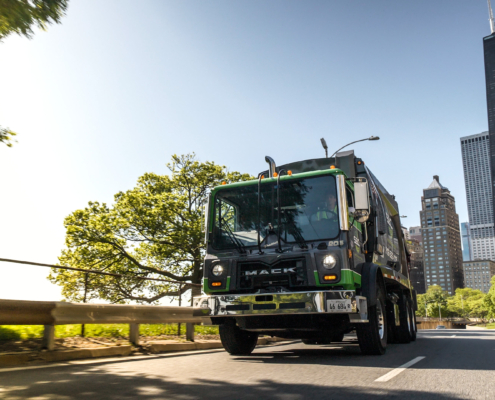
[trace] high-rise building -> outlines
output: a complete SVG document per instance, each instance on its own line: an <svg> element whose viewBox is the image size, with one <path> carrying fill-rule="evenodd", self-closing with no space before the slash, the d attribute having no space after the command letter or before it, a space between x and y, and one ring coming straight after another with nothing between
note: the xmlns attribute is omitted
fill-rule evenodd
<svg viewBox="0 0 495 400"><path fill-rule="evenodd" d="M490 288L490 282L491 278L495 275L495 262L488 260L478 260L474 261L464 262L465 286L473 289L477 289L483 291L481 292L487 293Z"/></svg>
<svg viewBox="0 0 495 400"><path fill-rule="evenodd" d="M411 239L406 240L406 245L407 249L410 254L410 280L414 288L418 294L424 294L426 291L426 286L424 270L424 265L423 256L424 258L423 248L420 242L413 238L409 238Z"/></svg>
<svg viewBox="0 0 495 400"><path fill-rule="evenodd" d="M487 141L489 148L489 157L487 166L490 168L490 183L488 186L492 189L495 185L495 25L490 0L488 3L490 20L491 34L483 38L484 59L485 69L485 83L486 89L489 138ZM495 214L494 208L495 204L495 191L491 190L491 217L490 223L494 224L493 217Z"/></svg>
<svg viewBox="0 0 495 400"><path fill-rule="evenodd" d="M493 211L492 184L492 175L490 169L490 143L488 132L482 132L482 133L461 138L461 146L464 176L468 208L469 226L469 235L471 247L471 260L482 259L490 259L495 260L495 239Z"/></svg>
<svg viewBox="0 0 495 400"><path fill-rule="evenodd" d="M463 223L461 223L462 253L463 258L463 262L469 261L473 260L472 253L472 248L470 236L470 230L468 221Z"/></svg>
<svg viewBox="0 0 495 400"><path fill-rule="evenodd" d="M421 228L420 226L415 226L417 227L410 227L409 230L409 238L417 240L421 245L422 241Z"/></svg>
<svg viewBox="0 0 495 400"><path fill-rule="evenodd" d="M426 282L426 286L438 285L451 294L458 288L464 287L461 241L459 227L459 219L455 209L455 199L447 188L440 184L439 177L435 175L429 187L423 190L422 203L422 208L420 212L422 240L424 252L424 259Z"/></svg>

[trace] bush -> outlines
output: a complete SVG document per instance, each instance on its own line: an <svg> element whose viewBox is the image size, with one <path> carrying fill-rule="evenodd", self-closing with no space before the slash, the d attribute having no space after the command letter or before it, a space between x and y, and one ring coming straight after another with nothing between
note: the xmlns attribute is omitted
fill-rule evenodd
<svg viewBox="0 0 495 400"><path fill-rule="evenodd" d="M12 325L10 326L0 326L0 340L23 340L43 337L43 326L37 325ZM85 337L129 337L129 324L85 324ZM140 327L140 335L145 336L178 335L178 324L142 324ZM81 332L81 325L57 325L55 328L55 338L63 338L80 336ZM218 335L218 326L206 326L196 325L195 330L196 334L213 335ZM181 335L185 335L186 331L186 324L181 324Z"/></svg>

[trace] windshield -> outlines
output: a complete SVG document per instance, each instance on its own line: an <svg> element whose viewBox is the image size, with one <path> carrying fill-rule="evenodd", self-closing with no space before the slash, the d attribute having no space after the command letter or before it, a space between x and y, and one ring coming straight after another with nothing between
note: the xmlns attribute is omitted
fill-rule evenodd
<svg viewBox="0 0 495 400"><path fill-rule="evenodd" d="M244 246L257 246L257 229L259 225L261 242L271 234L278 234L278 219L277 186L276 182L261 183L261 199L258 216L258 184L218 190L214 200L213 235L212 244L215 249L238 248ZM314 240L333 239L339 235L339 227L335 178L331 174L312 178L283 180L280 186L280 219L281 241L288 243L303 243Z"/></svg>

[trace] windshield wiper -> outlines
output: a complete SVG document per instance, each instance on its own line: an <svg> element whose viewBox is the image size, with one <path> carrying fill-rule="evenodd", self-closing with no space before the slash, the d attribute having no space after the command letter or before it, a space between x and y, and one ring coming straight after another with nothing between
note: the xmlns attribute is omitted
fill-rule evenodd
<svg viewBox="0 0 495 400"><path fill-rule="evenodd" d="M237 249L241 254L245 254L246 253L246 249L242 242L238 240L234 233L233 233L227 223L224 226L225 229L224 230L228 235L233 244L235 245Z"/></svg>
<svg viewBox="0 0 495 400"><path fill-rule="evenodd" d="M301 249L307 249L308 247L304 238L300 232L300 228L296 225L294 220L285 219L288 223L289 221L289 226L293 229L289 229L289 233L295 238Z"/></svg>

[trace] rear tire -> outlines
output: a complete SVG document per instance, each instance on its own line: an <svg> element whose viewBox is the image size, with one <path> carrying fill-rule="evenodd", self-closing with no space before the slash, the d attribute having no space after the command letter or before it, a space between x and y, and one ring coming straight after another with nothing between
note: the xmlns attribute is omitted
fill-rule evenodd
<svg viewBox="0 0 495 400"><path fill-rule="evenodd" d="M410 320L411 318L410 326L411 330L410 331L411 341L415 341L416 339L417 334L416 316L414 310L413 301L410 299L408 299L409 308L410 312Z"/></svg>
<svg viewBox="0 0 495 400"><path fill-rule="evenodd" d="M397 342L404 344L410 343L412 339L412 326L411 311L410 302L408 298L403 294L400 299L398 304L399 308L399 312L400 326L396 327L397 337Z"/></svg>
<svg viewBox="0 0 495 400"><path fill-rule="evenodd" d="M222 344L225 350L232 355L250 355L256 346L258 338L258 334L246 331L240 329L232 319L219 326L219 331Z"/></svg>
<svg viewBox="0 0 495 400"><path fill-rule="evenodd" d="M384 290L378 283L376 294L376 305L372 306L368 306L368 318L369 322L364 324L356 324L356 330L360 348L362 353L366 355L382 355L385 353L387 344L387 322Z"/></svg>

